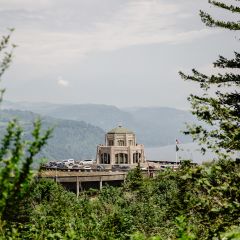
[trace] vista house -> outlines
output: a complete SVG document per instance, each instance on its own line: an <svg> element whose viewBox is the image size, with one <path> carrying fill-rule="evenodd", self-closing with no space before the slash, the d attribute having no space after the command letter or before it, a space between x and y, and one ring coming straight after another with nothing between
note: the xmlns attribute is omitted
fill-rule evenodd
<svg viewBox="0 0 240 240"><path fill-rule="evenodd" d="M136 164L145 162L144 145L142 144L137 144L136 139L135 133L129 129L119 126L106 133L105 137L105 145L97 145L97 152L96 156L97 164L107 164L111 165L120 164Z"/></svg>

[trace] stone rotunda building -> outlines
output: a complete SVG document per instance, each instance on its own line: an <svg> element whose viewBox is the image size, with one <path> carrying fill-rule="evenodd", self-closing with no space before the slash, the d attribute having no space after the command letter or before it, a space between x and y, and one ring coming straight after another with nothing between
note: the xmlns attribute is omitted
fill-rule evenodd
<svg viewBox="0 0 240 240"><path fill-rule="evenodd" d="M96 155L97 164L107 164L111 165L120 164L132 164L143 163L145 162L144 145L142 144L137 144L136 139L135 133L121 126L119 126L109 131L105 136L105 145L98 145L97 148L97 157Z"/></svg>

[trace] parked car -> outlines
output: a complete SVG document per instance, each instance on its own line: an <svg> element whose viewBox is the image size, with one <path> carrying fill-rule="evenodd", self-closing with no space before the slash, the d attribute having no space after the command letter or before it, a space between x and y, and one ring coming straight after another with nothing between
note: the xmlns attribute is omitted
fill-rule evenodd
<svg viewBox="0 0 240 240"><path fill-rule="evenodd" d="M81 171L82 169L82 165L76 164L72 166L71 165L71 169L74 171Z"/></svg>
<svg viewBox="0 0 240 240"><path fill-rule="evenodd" d="M84 165L91 165L95 163L95 161L91 159L88 159L81 161L81 164Z"/></svg>
<svg viewBox="0 0 240 240"><path fill-rule="evenodd" d="M86 171L91 171L92 167L91 169L91 166L85 166L82 168Z"/></svg>
<svg viewBox="0 0 240 240"><path fill-rule="evenodd" d="M126 171L130 169L130 166L124 165L112 165L112 171Z"/></svg>
<svg viewBox="0 0 240 240"><path fill-rule="evenodd" d="M104 171L105 169L106 168L102 165L97 165L96 170L99 171Z"/></svg>
<svg viewBox="0 0 240 240"><path fill-rule="evenodd" d="M49 161L51 162L47 163L47 166L50 167L56 167L57 166L57 162L53 161Z"/></svg>
<svg viewBox="0 0 240 240"><path fill-rule="evenodd" d="M72 167L72 169L80 169L81 167L82 166L78 164L74 164Z"/></svg>
<svg viewBox="0 0 240 240"><path fill-rule="evenodd" d="M65 165L67 165L71 166L72 165L73 166L75 164L74 159L66 159L68 160L64 160L61 162Z"/></svg>
<svg viewBox="0 0 240 240"><path fill-rule="evenodd" d="M58 162L57 164L57 168L64 168L65 166L62 162Z"/></svg>
<svg viewBox="0 0 240 240"><path fill-rule="evenodd" d="M120 169L123 170L129 170L130 168L130 166L122 165L124 166L120 166Z"/></svg>

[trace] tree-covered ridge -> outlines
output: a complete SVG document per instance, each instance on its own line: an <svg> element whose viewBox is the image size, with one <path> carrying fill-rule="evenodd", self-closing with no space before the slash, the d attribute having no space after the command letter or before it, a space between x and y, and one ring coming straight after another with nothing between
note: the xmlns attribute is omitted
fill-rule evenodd
<svg viewBox="0 0 240 240"><path fill-rule="evenodd" d="M5 108L26 110L38 113L42 115L50 116L56 118L83 121L99 127L107 131L121 123L122 125L127 127L135 132L137 137L137 141L148 147L169 145L175 143L173 139L180 138L182 143L191 141L191 138L181 133L181 131L184 127L186 122L193 123L197 121L190 112L172 108L160 107L144 107L121 109L111 105L91 104L68 105L39 103L19 103L7 102L2 106Z"/></svg>
<svg viewBox="0 0 240 240"><path fill-rule="evenodd" d="M39 156L40 157L44 157L50 160L58 160L69 158L79 159L90 158L94 158L96 153L96 146L104 141L104 131L98 127L88 124L82 121L62 120L49 117L42 117L38 115L31 112L26 111L10 110L2 110L0 113L0 136L4 136L4 130L8 122L12 119L16 118L23 128L24 130L24 135L25 139L31 139L30 134L32 127L33 120L37 118L42 118L42 129L53 128L54 130L52 136L48 141L48 145L43 148Z"/></svg>

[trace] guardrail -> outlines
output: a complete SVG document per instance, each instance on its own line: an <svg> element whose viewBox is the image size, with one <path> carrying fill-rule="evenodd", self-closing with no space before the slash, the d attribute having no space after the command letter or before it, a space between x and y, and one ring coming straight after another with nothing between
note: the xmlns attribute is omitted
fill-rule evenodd
<svg viewBox="0 0 240 240"><path fill-rule="evenodd" d="M56 171L73 172L115 172L119 171L126 172L132 169L128 168L130 169L123 169L125 168L121 169L122 168L114 169L101 169L93 168L89 169L79 168L67 168L51 167L41 167L40 171L44 170L49 171Z"/></svg>
<svg viewBox="0 0 240 240"><path fill-rule="evenodd" d="M66 168L48 167L43 167L39 170L42 171L53 171L70 172L127 172L133 169L134 168L124 169L126 168L120 169L122 168L112 169L99 169L91 168L93 169L75 168ZM162 171L165 169L169 168L173 169L177 169L179 166L168 165L164 165L157 169L151 169L153 168L145 169L141 169L142 172L157 172Z"/></svg>
<svg viewBox="0 0 240 240"><path fill-rule="evenodd" d="M96 171L100 171L96 169L92 169L76 168L69 168L53 167L41 167L40 172L41 170L56 171L66 171L79 172L83 172Z"/></svg>

